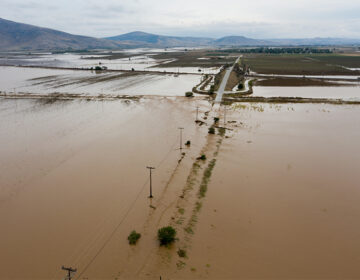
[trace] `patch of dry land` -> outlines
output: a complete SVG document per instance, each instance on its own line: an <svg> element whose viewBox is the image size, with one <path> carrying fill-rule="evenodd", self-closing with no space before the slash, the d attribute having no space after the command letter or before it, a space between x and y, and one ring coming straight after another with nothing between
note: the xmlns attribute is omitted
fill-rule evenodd
<svg viewBox="0 0 360 280"><path fill-rule="evenodd" d="M79 100L44 102L40 99L0 99L0 210L1 232L0 245L1 279L61 279L66 275L61 269L62 265L78 268L75 279L160 279L255 279L292 279L360 278L360 244L358 240L360 233L360 192L358 187L360 179L360 155L357 151L360 140L360 107L355 105L234 103L226 108L226 121L224 105L214 105L203 97L149 97L134 100L92 101ZM163 226L171 226L177 230L177 240L168 247L160 247L156 232ZM136 245L129 245L127 237L133 229L142 235ZM153 198L149 199L149 173L146 166L153 166ZM184 127L182 143L190 139L191 145L180 148L179 127ZM195 122L197 105L201 122ZM208 133L210 127L214 127L214 134Z"/></svg>

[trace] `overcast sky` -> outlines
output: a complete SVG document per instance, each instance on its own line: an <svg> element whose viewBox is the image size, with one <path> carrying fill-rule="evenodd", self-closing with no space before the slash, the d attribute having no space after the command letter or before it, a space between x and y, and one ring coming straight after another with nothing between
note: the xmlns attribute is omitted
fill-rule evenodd
<svg viewBox="0 0 360 280"><path fill-rule="evenodd" d="M138 30L167 35L178 35L218 37L229 35L242 35L254 38L293 38L316 37L337 37L360 38L360 0L232 0L99 0L0 0L0 17L11 20L60 30L71 33L99 37L111 36Z"/></svg>

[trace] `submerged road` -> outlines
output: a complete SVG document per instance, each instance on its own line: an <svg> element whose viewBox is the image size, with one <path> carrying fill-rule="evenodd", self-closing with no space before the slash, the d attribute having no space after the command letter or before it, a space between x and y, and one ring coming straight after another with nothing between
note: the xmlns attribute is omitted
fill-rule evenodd
<svg viewBox="0 0 360 280"><path fill-rule="evenodd" d="M221 83L215 99L215 103L219 103L223 100L222 99L225 89L226 86L231 73L236 63L238 63L239 60L241 56L239 56L236 60L235 62L230 69L227 69L223 79Z"/></svg>

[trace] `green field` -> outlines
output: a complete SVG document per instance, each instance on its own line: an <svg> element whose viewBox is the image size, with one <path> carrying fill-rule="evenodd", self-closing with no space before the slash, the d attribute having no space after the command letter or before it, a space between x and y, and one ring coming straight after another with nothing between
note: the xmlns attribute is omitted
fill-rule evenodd
<svg viewBox="0 0 360 280"><path fill-rule="evenodd" d="M309 55L303 54L282 54L278 55L268 54L246 54L243 59L244 63L250 66L251 70L258 73L269 74L318 75L360 75L360 71L352 71L343 67L356 68L360 68L360 56L354 56L334 54L327 55L319 54L317 55L313 54Z"/></svg>

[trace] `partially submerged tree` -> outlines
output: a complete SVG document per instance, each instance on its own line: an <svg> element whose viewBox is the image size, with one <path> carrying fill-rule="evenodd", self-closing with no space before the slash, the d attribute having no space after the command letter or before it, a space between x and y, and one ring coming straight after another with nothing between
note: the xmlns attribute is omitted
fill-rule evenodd
<svg viewBox="0 0 360 280"><path fill-rule="evenodd" d="M141 234L136 232L137 231L133 230L128 237L129 244L131 245L135 245L140 238L141 236Z"/></svg>
<svg viewBox="0 0 360 280"><path fill-rule="evenodd" d="M164 227L159 229L158 232L158 240L160 241L160 245L162 246L166 246L169 245L175 241L176 234L176 230L173 227L169 226L168 227Z"/></svg>

